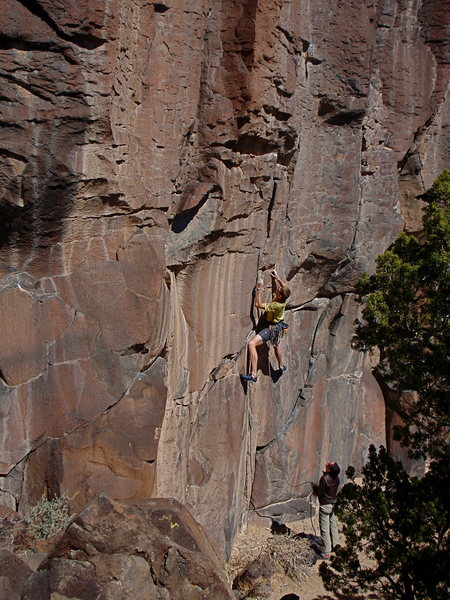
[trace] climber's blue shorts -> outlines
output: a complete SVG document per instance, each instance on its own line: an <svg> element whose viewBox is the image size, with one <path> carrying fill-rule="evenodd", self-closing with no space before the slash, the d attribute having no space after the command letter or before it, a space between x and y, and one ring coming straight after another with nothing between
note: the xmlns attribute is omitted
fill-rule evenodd
<svg viewBox="0 0 450 600"><path fill-rule="evenodd" d="M258 335L262 338L264 342L268 342L270 339L272 335L272 330L270 327L266 327L268 328L265 328L259 332L258 331Z"/></svg>
<svg viewBox="0 0 450 600"><path fill-rule="evenodd" d="M269 342L273 345L277 346L280 341L282 336L287 333L288 325L284 321L278 322L280 323L270 325L269 327L262 329L258 334L266 344Z"/></svg>

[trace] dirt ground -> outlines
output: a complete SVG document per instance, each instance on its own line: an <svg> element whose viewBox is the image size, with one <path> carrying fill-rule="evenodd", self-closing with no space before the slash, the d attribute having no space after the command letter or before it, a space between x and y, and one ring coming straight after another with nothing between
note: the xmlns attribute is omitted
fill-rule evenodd
<svg viewBox="0 0 450 600"><path fill-rule="evenodd" d="M337 600L336 596L325 590L318 569L321 562L320 558L313 564L315 558L320 556L310 549L310 543L305 539L305 544L308 548L309 555L313 557L312 561L306 557L305 563L296 569L295 576L291 577L280 571L273 574L265 591L247 597L262 600L280 600L285 594L294 593L298 595L301 600ZM231 558L228 564L228 569L231 580L244 567L246 562L257 556L273 536L270 525L270 520L261 519L256 523L250 523L245 532L241 533L236 541ZM294 535L299 533L308 534L315 537L319 535L317 518L290 522L288 526Z"/></svg>

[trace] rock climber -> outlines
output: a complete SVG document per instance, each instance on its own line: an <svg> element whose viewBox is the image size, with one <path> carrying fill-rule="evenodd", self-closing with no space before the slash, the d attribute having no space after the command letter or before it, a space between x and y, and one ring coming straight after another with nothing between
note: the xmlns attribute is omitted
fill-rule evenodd
<svg viewBox="0 0 450 600"><path fill-rule="evenodd" d="M287 367L283 364L280 343L283 333L287 331L288 326L284 321L284 314L287 300L291 293L285 281L280 278L275 270L272 270L271 275L275 284L275 292L271 302L267 303L263 302L262 298L263 280L258 281L255 303L256 308L262 309L265 311L264 315L267 326L263 329L250 340L248 344L248 348L250 359L251 372L241 376L245 381L257 382L257 368L258 356L257 347L265 343L273 346L279 368L277 373L281 376Z"/></svg>
<svg viewBox="0 0 450 600"><path fill-rule="evenodd" d="M325 469L317 485L311 482L312 491L318 498L320 506L319 513L319 525L324 547L322 558L327 560L330 559L330 554L336 547L339 543L339 537L336 517L334 511L334 506L336 502L337 494L340 483L339 477L340 469L339 465L335 462L330 462L325 465Z"/></svg>

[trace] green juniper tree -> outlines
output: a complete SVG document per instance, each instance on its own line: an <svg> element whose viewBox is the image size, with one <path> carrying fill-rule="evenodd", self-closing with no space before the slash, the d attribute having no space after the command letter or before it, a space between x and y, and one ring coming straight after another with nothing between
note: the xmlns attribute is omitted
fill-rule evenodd
<svg viewBox="0 0 450 600"><path fill-rule="evenodd" d="M448 599L448 586L450 582L450 542L449 538L450 476L449 462L433 461L430 470L421 478L409 476L400 463L393 460L382 447L378 452L373 445L369 450L369 460L362 472L363 483L359 486L351 477L339 496L337 511L345 536L345 545L337 551L330 564L321 563L320 572L327 589L344 594L347 599L359 595L362 590L376 592L386 599L421 600L431 599L440 600Z"/></svg>
<svg viewBox="0 0 450 600"><path fill-rule="evenodd" d="M381 359L378 369L384 380L399 390L414 390L418 394L409 402L398 403L397 410L406 424L397 430L397 435L415 456L433 453L441 449L449 430L450 419L448 374L450 370L449 352L450 344L449 309L450 281L450 171L445 169L425 196L429 203L424 212L424 239L420 240L415 236L402 233L389 250L377 259L377 269L375 275L363 277L357 285L357 292L366 298L366 306L363 312L365 322L358 325L355 338L355 346L362 350L370 350L377 346L381 351Z"/></svg>
<svg viewBox="0 0 450 600"><path fill-rule="evenodd" d="M376 274L362 278L357 287L358 293L366 297L363 323L358 324L355 339L355 346L362 350L380 349L379 375L396 390L413 390L408 403L400 397L397 410L405 423L395 431L397 437L414 457L428 457L429 467L423 478L412 477L381 448L377 451L372 445L369 451L369 460L362 471L362 484L357 484L348 471L350 482L345 485L339 497L337 511L344 529L345 543L329 564L323 563L320 570L326 588L350 596L369 590L379 592L386 598L409 600L443 599L449 597L450 570L450 453L448 436L450 421L449 394L449 370L450 216L450 171L445 170L424 197L428 203L423 218L424 233L420 238L403 232L388 251L378 258Z"/></svg>

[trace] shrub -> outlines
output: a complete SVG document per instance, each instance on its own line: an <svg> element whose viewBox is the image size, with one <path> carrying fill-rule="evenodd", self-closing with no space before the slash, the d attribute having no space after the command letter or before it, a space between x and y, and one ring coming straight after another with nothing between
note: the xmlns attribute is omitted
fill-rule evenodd
<svg viewBox="0 0 450 600"><path fill-rule="evenodd" d="M67 495L63 494L62 496L49 500L43 496L30 511L30 527L36 538L43 540L48 539L66 528L70 521L69 502Z"/></svg>

